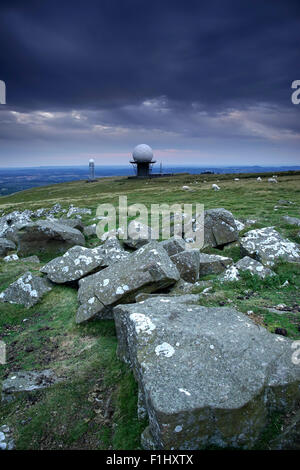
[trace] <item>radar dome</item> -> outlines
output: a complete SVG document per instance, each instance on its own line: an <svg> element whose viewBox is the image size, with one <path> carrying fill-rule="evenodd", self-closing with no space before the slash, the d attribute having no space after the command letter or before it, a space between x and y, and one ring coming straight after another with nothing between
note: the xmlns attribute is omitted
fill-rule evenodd
<svg viewBox="0 0 300 470"><path fill-rule="evenodd" d="M132 154L133 158L136 162L151 162L153 157L153 152L150 146L149 146L145 144L140 144L135 147Z"/></svg>
<svg viewBox="0 0 300 470"><path fill-rule="evenodd" d="M90 159L89 162L90 163L94 163L94 159Z"/></svg>

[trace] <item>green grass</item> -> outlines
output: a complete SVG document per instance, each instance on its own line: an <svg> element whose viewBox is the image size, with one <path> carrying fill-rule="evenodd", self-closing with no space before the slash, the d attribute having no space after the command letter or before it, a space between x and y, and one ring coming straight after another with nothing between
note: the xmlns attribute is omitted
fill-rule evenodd
<svg viewBox="0 0 300 470"><path fill-rule="evenodd" d="M29 309L16 305L0 303L0 339L7 343L8 363L0 367L0 383L11 372L18 370L32 370L53 369L63 381L43 391L28 393L17 398L14 402L0 405L0 425L7 424L12 428L17 449L140 449L140 435L147 423L137 421L137 386L128 366L119 361L116 355L117 340L113 321L96 321L82 325L76 325L77 293L75 287L55 285L51 292L45 295L40 303ZM92 215L83 217L84 224L93 223L98 204L109 202L117 207L119 195L128 195L128 204L143 203L149 208L152 203L203 203L206 208L224 207L233 212L234 216L242 220L249 218L258 220L252 228L274 225L283 235L296 242L300 242L299 229L282 221L282 215L299 216L300 198L300 175L295 172L280 177L277 185L256 181L257 175L238 175L240 181L232 181L237 175L177 175L173 177L141 181L122 178L103 178L92 184L79 181L32 189L0 198L0 211L7 213L14 210L49 208L59 201L66 210L70 204L92 208ZM300 273L297 266L280 262L275 268L276 276L262 281L258 277L244 274L239 282L219 283L214 275L207 278L214 280L211 294L201 297L200 304L210 306L233 306L245 313L252 311L250 317L256 322L274 332L277 327L285 328L290 339L299 339L300 313L295 311L284 314L270 312L269 308L282 303L292 307L299 302ZM28 270L38 275L41 265L21 262L0 263L0 292ZM276 416L261 439L265 443L275 434L278 427ZM222 251L223 255L232 257L235 262L240 258L239 246L231 246ZM280 199L288 199L296 204L274 210ZM41 263L47 263L55 254L44 253L40 255ZM87 246L95 246L100 242L96 237L88 237ZM218 181L221 191L213 192L210 185ZM193 190L186 192L181 189L183 185L189 185ZM220 250L208 249L207 252L220 254ZM281 287L286 280L290 281L288 287Z"/></svg>

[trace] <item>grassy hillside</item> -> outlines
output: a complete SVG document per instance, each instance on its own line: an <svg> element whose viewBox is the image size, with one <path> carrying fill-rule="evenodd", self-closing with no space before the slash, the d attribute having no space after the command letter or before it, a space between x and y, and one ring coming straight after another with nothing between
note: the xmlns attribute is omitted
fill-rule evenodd
<svg viewBox="0 0 300 470"><path fill-rule="evenodd" d="M42 391L27 394L8 404L0 404L0 426L6 424L12 428L17 449L139 449L140 434L147 423L137 421L137 388L130 369L116 358L116 339L113 321L92 322L85 325L76 325L77 293L75 288L58 285L35 306L29 309L16 305L0 304L0 338L7 343L8 363L0 368L0 381L13 371L51 368L63 379L61 383ZM36 188L0 198L0 213L7 213L13 210L34 209L51 206L57 202L67 209L71 203L77 206L92 208L93 214L82 219L87 223L92 223L98 204L108 202L117 205L119 195L128 195L128 204L140 202L150 207L150 203L203 203L206 209L223 207L229 210L239 219L257 219L256 224L250 228L274 225L280 232L291 240L300 243L299 228L282 222L282 215L300 217L300 174L294 173L279 177L279 184L268 183L264 174L262 183L256 181L257 175L177 175L172 177L142 181L119 178L105 178L91 184L81 181ZM274 268L278 276L263 281L245 274L241 281L221 284L215 281L210 295L202 298L202 305L231 305L246 313L256 322L274 332L277 327L286 328L289 338L300 339L299 287L300 279L299 267L285 263L280 263ZM27 270L38 273L41 265L21 262L0 262L0 292ZM240 257L238 246L226 249L226 254L236 260ZM285 303L288 314L270 312L269 308ZM277 204L280 199L296 203L285 208ZM87 246L92 246L99 241L94 237L87 239ZM212 191L211 183L217 183L222 189L218 192ZM189 185L192 191L182 191L182 185ZM279 425L277 420L271 434L275 434ZM281 287L287 279L290 284ZM212 249L207 252L219 252Z"/></svg>

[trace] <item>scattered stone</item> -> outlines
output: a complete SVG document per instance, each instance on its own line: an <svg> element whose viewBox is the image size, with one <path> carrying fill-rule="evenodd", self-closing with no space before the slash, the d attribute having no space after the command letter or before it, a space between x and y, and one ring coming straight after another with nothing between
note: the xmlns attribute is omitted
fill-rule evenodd
<svg viewBox="0 0 300 470"><path fill-rule="evenodd" d="M244 224L240 221L236 219L234 219L234 221L236 225L236 227L239 232L245 229L246 225Z"/></svg>
<svg viewBox="0 0 300 470"><path fill-rule="evenodd" d="M273 266L277 260L282 259L287 262L296 263L300 263L300 251L299 246L295 243L283 238L272 226L260 229L255 229L246 233L240 240L241 252L242 254L256 259L266 265Z"/></svg>
<svg viewBox="0 0 300 470"><path fill-rule="evenodd" d="M300 226L300 219L298 218L287 216L283 216L282 219L288 224L293 225Z"/></svg>
<svg viewBox="0 0 300 470"><path fill-rule="evenodd" d="M13 232L16 226L22 226L32 222L31 218L32 214L32 211L26 210L22 212L18 211L16 211L12 212L0 218L0 237L7 238L9 238L7 233Z"/></svg>
<svg viewBox="0 0 300 470"><path fill-rule="evenodd" d="M71 204L67 213L67 218L69 218L74 215L91 215L92 213L91 209L84 208L80 208L76 207L72 204Z"/></svg>
<svg viewBox="0 0 300 470"><path fill-rule="evenodd" d="M91 224L93 225L85 226L84 225L83 232L84 234L89 237L90 236L96 235L96 232L97 224Z"/></svg>
<svg viewBox="0 0 300 470"><path fill-rule="evenodd" d="M275 177L271 177L273 178L268 178L268 182L271 183L278 183L277 178Z"/></svg>
<svg viewBox="0 0 300 470"><path fill-rule="evenodd" d="M190 250L186 251L183 251L174 255L170 257L172 262L174 263L178 270L180 274L181 279L185 280L186 282L193 283L197 281L199 277L200 255L199 250Z"/></svg>
<svg viewBox="0 0 300 470"><path fill-rule="evenodd" d="M219 191L220 189L220 187L216 184L212 184L212 189L215 191Z"/></svg>
<svg viewBox="0 0 300 470"><path fill-rule="evenodd" d="M291 340L270 333L264 328L257 325L246 316L231 308L209 308L189 303L179 297L169 298L152 298L138 304L117 305L114 309L114 315L118 340L118 356L132 367L140 392L140 403L147 411L150 424L141 440L144 444L150 441L155 449L172 449L189 450L206 448L212 446L252 449L268 423L269 415L274 409L284 411L295 409L300 397L300 368L291 362Z"/></svg>
<svg viewBox="0 0 300 470"><path fill-rule="evenodd" d="M8 262L14 261L18 261L19 259L18 255L16 254L13 254L9 255L3 258L3 261Z"/></svg>
<svg viewBox="0 0 300 470"><path fill-rule="evenodd" d="M0 255L1 257L5 257L8 253L8 252L12 251L16 249L16 246L14 242L5 238L0 238Z"/></svg>
<svg viewBox="0 0 300 470"><path fill-rule="evenodd" d="M121 247L120 243L116 238L107 240L104 244L92 249L90 249L80 246L75 246L71 248L62 256L54 259L41 268L41 272L46 273L48 278L53 282L61 284L78 280L87 275L104 268L114 263L128 258L129 254Z"/></svg>
<svg viewBox="0 0 300 470"><path fill-rule="evenodd" d="M222 247L227 244L238 240L238 231L232 213L228 211L223 208L213 209L205 211L204 216L204 245L214 247Z"/></svg>
<svg viewBox="0 0 300 470"><path fill-rule="evenodd" d="M262 178L261 177L257 177L257 181L261 182L262 180Z"/></svg>
<svg viewBox="0 0 300 470"><path fill-rule="evenodd" d="M144 245L148 243L155 238L153 230L150 227L135 220L132 220L128 225L127 229L128 233L127 239L123 240L125 245L131 248L137 249Z"/></svg>
<svg viewBox="0 0 300 470"><path fill-rule="evenodd" d="M34 255L33 256L25 257L27 258L22 258L21 261L25 262L36 263L40 263L40 261L38 257L39 256Z"/></svg>
<svg viewBox="0 0 300 470"><path fill-rule="evenodd" d="M52 370L47 369L42 371L20 371L11 373L7 379L3 381L2 386L2 401L10 401L15 398L15 395L25 392L29 392L49 387L50 386L59 381L59 380L55 374Z"/></svg>
<svg viewBox="0 0 300 470"><path fill-rule="evenodd" d="M199 269L199 276L205 276L211 274L217 274L222 272L231 265L233 262L232 258L217 255L213 255L202 253L200 253L199 262L200 260Z"/></svg>
<svg viewBox="0 0 300 470"><path fill-rule="evenodd" d="M5 290L0 294L0 301L4 302L8 302L12 304L20 304L25 306L30 307L37 303L45 293L49 292L52 288L50 283L46 279L32 275L31 271L27 271L27 272L14 282Z"/></svg>
<svg viewBox="0 0 300 470"><path fill-rule="evenodd" d="M80 306L77 312L76 322L79 323L96 317L101 318L111 318L112 314L111 307L119 303L134 301L136 295L140 292L154 292L172 285L179 280L179 272L161 245L156 242L151 242L130 255L129 258L112 265L97 273L86 277L79 281L79 286L78 298Z"/></svg>
<svg viewBox="0 0 300 470"><path fill-rule="evenodd" d="M249 271L252 275L256 274L257 275L261 278L263 279L268 276L274 276L275 272L270 269L266 267L258 261L254 259L247 256L245 256L235 264L235 267L240 271Z"/></svg>
<svg viewBox="0 0 300 470"><path fill-rule="evenodd" d="M12 434L10 428L6 425L2 425L4 426L0 426L0 450L13 450L15 446L14 441L12 437Z"/></svg>
<svg viewBox="0 0 300 470"><path fill-rule="evenodd" d="M26 225L17 233L18 245L18 252L22 255L30 254L34 252L45 251L64 251L72 246L77 245L85 246L85 239L82 233L78 230L63 224L53 221L42 220L35 223Z"/></svg>

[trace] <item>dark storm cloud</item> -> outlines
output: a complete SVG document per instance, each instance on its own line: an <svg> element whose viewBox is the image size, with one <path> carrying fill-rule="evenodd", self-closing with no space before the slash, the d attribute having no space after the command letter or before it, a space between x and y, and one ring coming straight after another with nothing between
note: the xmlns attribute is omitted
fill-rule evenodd
<svg viewBox="0 0 300 470"><path fill-rule="evenodd" d="M289 102L291 81L296 78L299 68L299 57L300 3L296 1L275 2L271 1L199 1L153 0L148 2L139 0L55 2L2 2L0 39L1 45L1 74L8 87L8 100L10 104L30 109L39 108L78 108L119 107L145 99L166 95L172 101L184 104L195 102L210 110L220 109L224 106L247 106L258 102L285 103Z"/></svg>

